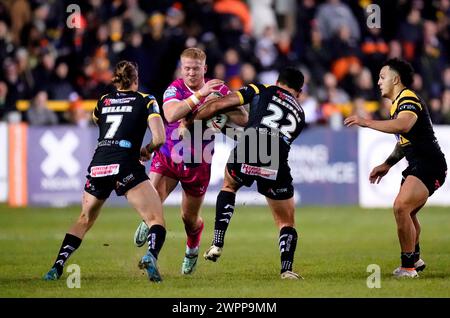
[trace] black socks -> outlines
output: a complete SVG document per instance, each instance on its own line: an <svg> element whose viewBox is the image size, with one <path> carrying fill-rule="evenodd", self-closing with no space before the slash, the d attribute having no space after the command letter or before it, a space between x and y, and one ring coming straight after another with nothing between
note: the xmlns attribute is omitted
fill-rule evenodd
<svg viewBox="0 0 450 318"><path fill-rule="evenodd" d="M76 236L72 235L73 234L66 233L66 235L63 241L56 260L53 266L53 267L57 269L58 275L61 276L63 272L63 268L65 263L67 260L71 255L80 245L82 240Z"/></svg>
<svg viewBox="0 0 450 318"><path fill-rule="evenodd" d="M236 195L234 192L220 191L217 198L216 205L216 210L215 225L214 234L213 245L220 247L223 247L224 243L224 238L225 234L234 212L235 200Z"/></svg>
<svg viewBox="0 0 450 318"><path fill-rule="evenodd" d="M279 246L281 258L281 273L288 271L292 271L292 269L297 242L298 236L295 228L291 227L283 227L280 231L279 242Z"/></svg>
<svg viewBox="0 0 450 318"><path fill-rule="evenodd" d="M157 260L158 256L158 255L164 243L166 235L166 230L162 225L156 224L152 226L151 226L147 237L148 243L148 249Z"/></svg>
<svg viewBox="0 0 450 318"><path fill-rule="evenodd" d="M401 252L401 266L404 268L414 268L414 252Z"/></svg>
<svg viewBox="0 0 450 318"><path fill-rule="evenodd" d="M420 246L418 242L415 246L414 258L414 262L417 262L420 258Z"/></svg>

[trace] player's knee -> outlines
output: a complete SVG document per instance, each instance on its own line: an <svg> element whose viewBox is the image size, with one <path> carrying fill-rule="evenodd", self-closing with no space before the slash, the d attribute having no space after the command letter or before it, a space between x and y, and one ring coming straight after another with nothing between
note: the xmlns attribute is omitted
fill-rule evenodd
<svg viewBox="0 0 450 318"><path fill-rule="evenodd" d="M409 205L406 201L399 198L397 198L394 202L393 208L394 212L394 214L396 217L400 217L409 213Z"/></svg>
<svg viewBox="0 0 450 318"><path fill-rule="evenodd" d="M236 189L233 187L227 184L224 184L221 190L221 191L232 192L232 193L236 193Z"/></svg>

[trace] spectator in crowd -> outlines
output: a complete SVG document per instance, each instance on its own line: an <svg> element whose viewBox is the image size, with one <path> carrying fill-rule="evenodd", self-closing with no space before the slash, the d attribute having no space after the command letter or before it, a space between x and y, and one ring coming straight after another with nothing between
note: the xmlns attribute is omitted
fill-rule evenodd
<svg viewBox="0 0 450 318"><path fill-rule="evenodd" d="M8 50L10 50L11 46L11 42L10 35L8 32L8 27L5 21L0 21L0 60L2 60L6 59L9 53Z"/></svg>
<svg viewBox="0 0 450 318"><path fill-rule="evenodd" d="M10 111L14 109L15 108L7 104L7 99L6 99L8 91L8 88L5 82L1 81L0 82L0 121L4 119L6 114Z"/></svg>
<svg viewBox="0 0 450 318"><path fill-rule="evenodd" d="M366 101L371 101L378 100L379 96L377 95L378 91L374 88L372 76L370 70L367 68L363 68L356 78L354 97L359 97Z"/></svg>
<svg viewBox="0 0 450 318"><path fill-rule="evenodd" d="M329 48L332 53L333 51L334 58L332 59L331 66L332 73L335 75L338 81L342 81L351 71L355 66L359 67L361 65L360 54L360 50L355 40L351 38L351 35L349 27L343 24L337 31L336 36L329 40Z"/></svg>
<svg viewBox="0 0 450 318"><path fill-rule="evenodd" d="M239 54L237 50L233 48L230 48L225 52L224 57L225 77L224 77L226 85L233 91L239 89L242 85L242 80L240 76L241 68L240 58Z"/></svg>
<svg viewBox="0 0 450 318"><path fill-rule="evenodd" d="M420 9L414 6L410 11L405 21L401 22L398 33L397 37L401 44L405 59L412 62L415 58L418 53L418 49L420 46L420 42L422 38L422 19Z"/></svg>
<svg viewBox="0 0 450 318"><path fill-rule="evenodd" d="M398 40L391 40L389 43L389 50L387 55L387 59L397 58L401 58L403 54L403 52L401 44Z"/></svg>
<svg viewBox="0 0 450 318"><path fill-rule="evenodd" d="M324 76L329 70L331 58L331 53L328 49L322 38L322 35L319 28L312 28L310 37L311 39L311 45L307 46L304 55L305 64L308 65L311 71L311 79L315 86L319 85L324 77Z"/></svg>
<svg viewBox="0 0 450 318"><path fill-rule="evenodd" d="M32 73L33 77L33 81L35 86L36 91L44 90L48 90L51 82L54 70L55 64L55 53L48 49L43 49L40 55L39 63Z"/></svg>
<svg viewBox="0 0 450 318"><path fill-rule="evenodd" d="M255 55L258 61L259 69L259 74L258 78L261 83L275 83L278 76L278 72L276 71L277 65L278 55L278 51L276 45L276 36L275 31L272 27L267 27L264 32L263 36L257 40L255 48Z"/></svg>
<svg viewBox="0 0 450 318"><path fill-rule="evenodd" d="M252 23L252 35L257 38L262 37L264 32L267 27L278 29L278 26L276 18L275 13L272 7L273 5L273 0L248 0L251 17Z"/></svg>
<svg viewBox="0 0 450 318"><path fill-rule="evenodd" d="M250 34L252 30L252 21L249 9L244 1L238 0L218 0L214 2L214 10L218 13L222 15L232 15L238 18L243 27L243 33Z"/></svg>
<svg viewBox="0 0 450 318"><path fill-rule="evenodd" d="M11 17L11 30L13 41L16 45L20 45L21 32L24 26L30 22L32 17L31 7L29 1L25 0L17 0L12 2L9 9Z"/></svg>
<svg viewBox="0 0 450 318"><path fill-rule="evenodd" d="M242 86L247 85L251 83L255 82L256 76L257 74L255 68L252 64L248 63L244 63L241 68L240 72L240 76L242 80Z"/></svg>
<svg viewBox="0 0 450 318"><path fill-rule="evenodd" d="M446 66L443 70L442 73L442 77L443 89L450 89L450 66Z"/></svg>
<svg viewBox="0 0 450 318"><path fill-rule="evenodd" d="M305 121L308 126L313 125L319 122L321 118L319 103L315 97L309 94L309 87L306 83L302 88L302 92L299 97L299 101L302 106L303 109L305 114Z"/></svg>
<svg viewBox="0 0 450 318"><path fill-rule="evenodd" d="M338 86L337 80L335 76L331 73L325 74L323 82L324 86L319 88L317 92L318 99L321 104L321 118L327 123L333 123L336 125L335 128L341 127L341 124L336 124L342 122L343 115L342 111L344 105L350 103L350 98L348 94Z"/></svg>
<svg viewBox="0 0 450 318"><path fill-rule="evenodd" d="M16 50L15 55L15 59L17 63L17 68L19 76L19 81L24 85L27 96L22 97L31 97L27 94L30 93L32 87L34 87L34 81L33 76L30 65L30 61L32 58L29 53L25 48L21 47Z"/></svg>
<svg viewBox="0 0 450 318"><path fill-rule="evenodd" d="M371 76L373 81L377 82L377 74L383 63L386 59L386 57L389 52L389 48L388 44L384 38L381 33L381 28L373 27L366 27L366 34L363 39L361 45L361 49L363 61L364 65L369 68Z"/></svg>
<svg viewBox="0 0 450 318"><path fill-rule="evenodd" d="M68 110L66 113L66 117L69 123L73 125L84 128L88 126L91 122L91 117L89 113L84 109L83 104L80 98L73 96L74 100L71 102Z"/></svg>
<svg viewBox="0 0 450 318"><path fill-rule="evenodd" d="M437 97L434 97L430 99L429 104L429 111L431 120L433 124L438 125L443 124L444 122L444 118L443 114L442 109L441 99Z"/></svg>
<svg viewBox="0 0 450 318"><path fill-rule="evenodd" d="M48 108L48 95L46 91L39 91L35 96L31 103L29 108L26 113L27 120L30 125L40 126L47 125L54 125L58 124L58 118L55 112Z"/></svg>
<svg viewBox="0 0 450 318"><path fill-rule="evenodd" d="M293 37L295 33L296 29L295 21L296 17L296 0L274 0L274 7L277 19L279 22L280 29L284 30L289 37Z"/></svg>
<svg viewBox="0 0 450 318"><path fill-rule="evenodd" d="M426 91L435 96L439 95L441 88L441 83L439 77L435 77L437 73L438 75L444 67L445 58L443 55L443 47L437 35L437 24L432 21L425 21L423 25L423 50L420 56L421 66L421 73L423 77Z"/></svg>
<svg viewBox="0 0 450 318"><path fill-rule="evenodd" d="M8 105L15 105L17 101L21 99L25 99L29 97L29 89L24 81L20 78L18 70L18 66L14 59L8 58L3 61L3 71L4 81L7 85L8 89L8 93L6 99Z"/></svg>
<svg viewBox="0 0 450 318"><path fill-rule="evenodd" d="M442 95L442 110L444 121L443 119L443 124L450 125L450 88L449 88L445 90L444 91Z"/></svg>
<svg viewBox="0 0 450 318"><path fill-rule="evenodd" d="M423 79L421 75L417 73L415 74L414 75L413 80L412 89L416 92L423 98L426 100L428 100L429 95L427 91L425 89L423 83Z"/></svg>
<svg viewBox="0 0 450 318"><path fill-rule="evenodd" d="M50 82L48 91L50 99L55 100L67 100L71 94L75 92L74 88L68 79L68 74L69 68L67 64L63 61L58 61L53 75Z"/></svg>
<svg viewBox="0 0 450 318"><path fill-rule="evenodd" d="M113 64L122 58L139 62L141 72L140 89L154 92L156 98L161 98L165 89L174 78L179 55L188 47L203 48L208 56L207 77L227 78L232 88L248 82L243 75L252 73L250 69L242 70L246 64L251 65L257 74L249 76L260 82L273 83L278 75L275 70L287 65L307 65L311 73L311 82L307 85L311 95L315 95L315 87L321 85L325 74L331 72L337 77L337 84L352 99L359 97L370 98L360 93L359 81L362 67L368 68L373 82L377 77L381 61L397 57L411 61L417 70L416 80L419 93L427 102L430 96L441 96L450 86L450 69L447 65L450 48L450 0L427 2L421 0L376 2L381 8L381 28L367 28L364 7L367 3L336 0L247 0L143 1L139 0L107 1L93 0L80 2L81 10L78 28L68 28L64 1L45 1L15 0L0 2L0 54L1 67L0 78L7 86L6 104L13 105L19 100L32 98L37 91L46 90L50 99L55 99L55 73L59 73L59 61L63 61L70 67L63 81L66 88L70 86L84 99L95 99L113 89L110 85ZM227 62L231 54L232 60L236 53L240 56L237 64ZM215 71L223 76L214 76Z"/></svg>
<svg viewBox="0 0 450 318"><path fill-rule="evenodd" d="M317 9L316 19L320 30L325 40L331 39L344 27L348 29L349 35L349 39L352 41L358 41L360 37L360 28L356 19L350 8L349 8L347 4L343 3L339 0L327 0L326 2L320 5Z"/></svg>

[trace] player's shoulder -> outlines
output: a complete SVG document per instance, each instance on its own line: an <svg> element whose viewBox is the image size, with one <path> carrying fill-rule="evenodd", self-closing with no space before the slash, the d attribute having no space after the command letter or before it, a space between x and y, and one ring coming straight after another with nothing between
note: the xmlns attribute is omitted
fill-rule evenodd
<svg viewBox="0 0 450 318"><path fill-rule="evenodd" d="M177 95L178 94L188 89L186 87L184 84L184 81L180 78L175 80L167 87L167 88L164 93L163 98L163 100L171 99L176 97Z"/></svg>
<svg viewBox="0 0 450 318"><path fill-rule="evenodd" d="M407 88L402 91L397 99L397 103L398 107L405 105L409 105L410 104L418 106L420 110L421 109L423 108L423 102L420 96L414 91L410 89Z"/></svg>
<svg viewBox="0 0 450 318"><path fill-rule="evenodd" d="M107 99L116 97L115 96L115 92L117 91L110 91L106 93L100 96L101 97L97 100L100 102L102 102L106 100Z"/></svg>
<svg viewBox="0 0 450 318"><path fill-rule="evenodd" d="M167 89L167 90L172 88L179 89L184 89L185 87L185 86L184 82L182 78L178 78L171 82L170 84Z"/></svg>
<svg viewBox="0 0 450 318"><path fill-rule="evenodd" d="M413 99L420 100L420 98L418 94L414 91L412 89L406 88L400 94L399 98L402 99Z"/></svg>
<svg viewBox="0 0 450 318"><path fill-rule="evenodd" d="M156 98L151 94L144 93L139 91L137 91L136 94L145 100L148 101L152 100L156 100Z"/></svg>
<svg viewBox="0 0 450 318"><path fill-rule="evenodd" d="M255 83L250 83L242 87L241 88L240 90L244 91L251 90L249 91L253 91L257 94L258 94L262 91L268 89L266 88L270 88L271 85L261 84L263 83L253 82Z"/></svg>

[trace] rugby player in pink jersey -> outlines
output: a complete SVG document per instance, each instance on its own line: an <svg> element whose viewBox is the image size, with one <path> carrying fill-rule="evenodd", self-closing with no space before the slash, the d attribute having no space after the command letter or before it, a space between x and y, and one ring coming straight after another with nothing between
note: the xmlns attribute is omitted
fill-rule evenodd
<svg viewBox="0 0 450 318"><path fill-rule="evenodd" d="M163 99L163 109L166 134L166 142L159 150L154 153L149 175L163 203L180 181L182 188L181 215L184 224L187 237L186 250L181 272L186 275L193 273L196 267L201 236L204 226L203 220L200 215L200 210L210 179L211 162L201 156L200 162L180 158L174 147L181 141L179 137L180 129L183 129L183 119L197 109L207 98L211 93L221 93L218 95L227 95L230 91L223 81L218 79L205 79L206 67L206 54L198 48L188 48L181 53L181 78L177 79L166 89ZM235 124L243 126L247 123L248 114L243 107L226 113L229 119ZM141 246L145 243L149 228L142 221L135 233L135 245ZM212 140L202 140L201 147L193 147L184 150L189 150L191 158L199 158L193 154L199 150L203 154L204 149ZM143 148L141 152L143 158L149 159L150 155Z"/></svg>

